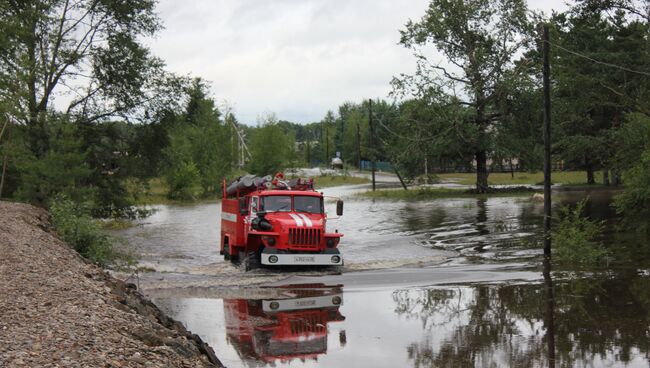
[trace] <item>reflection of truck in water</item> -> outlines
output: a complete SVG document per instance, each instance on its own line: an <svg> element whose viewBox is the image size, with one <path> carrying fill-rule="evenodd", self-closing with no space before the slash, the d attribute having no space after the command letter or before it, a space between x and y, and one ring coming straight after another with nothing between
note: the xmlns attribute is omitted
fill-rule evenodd
<svg viewBox="0 0 650 368"><path fill-rule="evenodd" d="M273 177L257 177L249 175L238 178L229 185L224 181L223 190L220 252L225 259L245 261L248 269L252 263L260 262L264 265L342 265L343 261L337 247L342 236L338 231L328 233L326 229L327 215L324 210L324 198L322 193L315 191L313 179L303 179L285 180L282 172ZM337 204L337 215L342 216L343 202L339 200Z"/></svg>
<svg viewBox="0 0 650 368"><path fill-rule="evenodd" d="M302 289L289 289L293 286L287 286L288 293L292 293L295 297L288 299L250 300L244 299L224 299L225 320L228 342L233 345L243 360L251 359L264 362L287 361L294 359L317 359L318 355L327 353L328 323L346 320L338 311L343 302L341 286L329 287L318 285L299 285ZM344 331L340 343L344 344Z"/></svg>

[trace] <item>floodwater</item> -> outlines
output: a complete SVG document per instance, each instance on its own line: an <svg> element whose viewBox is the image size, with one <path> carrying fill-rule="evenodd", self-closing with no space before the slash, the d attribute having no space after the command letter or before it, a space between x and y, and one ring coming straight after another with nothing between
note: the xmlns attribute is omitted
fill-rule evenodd
<svg viewBox="0 0 650 368"><path fill-rule="evenodd" d="M615 216L609 205L613 193L602 190L587 192L555 191L554 202L573 203L588 195L587 215L607 223L603 241L614 251L608 269L597 271L553 270L541 266L540 233L543 205L526 196L510 197L440 199L416 202L368 200L354 196L367 185L324 189L325 194L345 198L345 217L327 224L345 234L340 247L346 263L341 269L297 270L258 269L247 273L222 259L218 252L220 208L217 202L188 206L159 206L155 214L136 227L115 232L138 253L141 264L155 271L139 275L140 288L161 308L206 340L227 367L408 367L611 366L644 367L650 366L650 261L648 239L617 233Z"/></svg>

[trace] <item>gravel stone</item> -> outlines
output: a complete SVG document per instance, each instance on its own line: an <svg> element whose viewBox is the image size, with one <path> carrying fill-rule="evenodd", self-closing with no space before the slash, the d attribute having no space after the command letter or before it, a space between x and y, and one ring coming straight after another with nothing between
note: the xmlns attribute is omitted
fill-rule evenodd
<svg viewBox="0 0 650 368"><path fill-rule="evenodd" d="M0 367L209 367L222 366L210 347L174 320L166 316L153 304L132 288L86 260L60 240L54 232L47 211L29 205L0 201Z"/></svg>

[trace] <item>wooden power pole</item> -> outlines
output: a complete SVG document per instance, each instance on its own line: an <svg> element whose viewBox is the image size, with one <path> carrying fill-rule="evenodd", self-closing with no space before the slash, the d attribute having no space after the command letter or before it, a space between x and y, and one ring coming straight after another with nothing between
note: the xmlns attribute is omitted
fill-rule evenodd
<svg viewBox="0 0 650 368"><path fill-rule="evenodd" d="M551 255L551 142L551 129L550 125L551 121L550 84L550 72L549 51L550 47L549 38L549 27L545 24L543 27L543 97L544 101L543 106L543 129L544 151L544 254L548 259Z"/></svg>
<svg viewBox="0 0 650 368"><path fill-rule="evenodd" d="M12 142L12 128L10 119L9 114L6 114L6 120L0 132L0 144L2 141L2 137L6 129L8 129L8 138L4 148L5 153L4 154L2 166L2 171L0 175L0 198L1 200L3 191L5 179L8 164L9 156L9 146Z"/></svg>
<svg viewBox="0 0 650 368"><path fill-rule="evenodd" d="M372 190L375 191L376 189L376 180L375 176L376 166L375 133L372 116L372 99L369 99L369 117L370 139L370 145L371 161L372 183Z"/></svg>
<svg viewBox="0 0 650 368"><path fill-rule="evenodd" d="M357 120L356 129L356 136L357 162L357 166L360 171L361 169L361 153L360 134L360 125L358 121Z"/></svg>

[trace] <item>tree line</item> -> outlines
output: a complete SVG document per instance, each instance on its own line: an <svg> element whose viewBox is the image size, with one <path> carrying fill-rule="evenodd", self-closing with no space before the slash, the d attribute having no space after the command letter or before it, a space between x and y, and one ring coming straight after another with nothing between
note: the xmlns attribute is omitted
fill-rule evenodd
<svg viewBox="0 0 650 368"><path fill-rule="evenodd" d="M146 188L152 178L165 178L171 199L217 194L222 179L245 171L263 175L285 168L308 165L327 165L337 153L352 168L364 160L387 161L410 180L425 173L445 170L475 172L478 192L488 191L488 174L495 170L539 170L542 166L542 115L540 23L551 27L553 158L560 168L585 170L587 183L594 183L599 171L605 183L628 185L617 205L632 216L645 217L650 161L650 106L647 99L650 73L649 13L640 0L578 0L566 11L545 18L528 9L525 0L431 0L420 19L409 21L400 31L400 44L413 52L417 67L414 73L395 76L391 82L394 91L387 98L344 102L315 123L297 124L265 115L255 127L239 124L234 113L218 107L205 80L172 74L140 41L163 27L155 12L155 0L132 2L87 0L19 1L0 2L0 111L7 120L0 141L5 176L1 196L45 205L54 193L67 193L70 197L87 202L100 216L129 215L139 188Z"/></svg>

